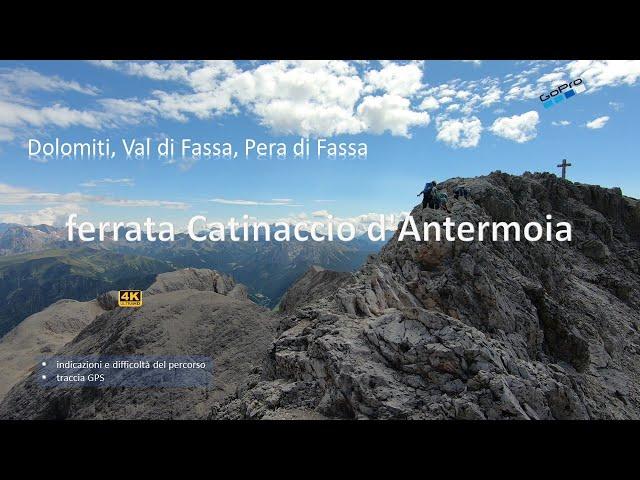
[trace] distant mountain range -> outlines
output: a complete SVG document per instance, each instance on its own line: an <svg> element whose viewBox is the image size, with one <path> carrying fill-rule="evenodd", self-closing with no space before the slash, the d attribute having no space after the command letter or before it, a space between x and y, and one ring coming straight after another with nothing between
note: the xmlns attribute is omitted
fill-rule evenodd
<svg viewBox="0 0 640 480"><path fill-rule="evenodd" d="M6 223L0 223L0 256L18 254L39 251L50 248L62 248L73 246L75 243L68 242L65 237L66 233L65 229L46 225L28 226Z"/></svg>
<svg viewBox="0 0 640 480"><path fill-rule="evenodd" d="M172 266L165 262L133 254L124 254L100 248L84 247L57 249L0 257L0 337L28 316L61 299L88 300L105 291L130 288L143 289L150 285L157 274L173 270Z"/></svg>
<svg viewBox="0 0 640 480"><path fill-rule="evenodd" d="M372 242L365 235L350 242L301 242L293 239L289 242L266 241L263 237L257 241L194 242L185 234L177 234L175 242L132 242L107 240L101 243L68 242L65 229L45 225L27 226L12 224L0 224L0 337L30 314L37 312L60 299L88 300L101 291L128 288L145 289L157 273L189 267L214 269L229 274L248 287L250 297L255 303L271 308L275 307L291 284L313 265L341 272L353 271L363 264L368 255L378 251L385 242Z"/></svg>
<svg viewBox="0 0 640 480"><path fill-rule="evenodd" d="M325 268L343 272L352 271L361 266L369 255L378 251L384 242L375 243L364 239L358 239L351 242L301 242L293 239L289 242L277 242L264 240L244 242L195 242L185 235L179 235L173 243L151 242L119 242L108 247L122 253L134 253L165 261L177 268L193 267L214 269L231 275L239 282L244 284L249 288L250 296L255 302L268 307L274 307L290 285L312 265L319 265Z"/></svg>

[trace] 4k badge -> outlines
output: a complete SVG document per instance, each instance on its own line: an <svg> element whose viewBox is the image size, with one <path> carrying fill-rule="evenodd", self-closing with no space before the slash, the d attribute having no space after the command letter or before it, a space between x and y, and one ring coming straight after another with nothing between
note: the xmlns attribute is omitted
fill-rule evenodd
<svg viewBox="0 0 640 480"><path fill-rule="evenodd" d="M142 290L119 290L118 293L118 303L119 307L130 307L137 308L142 306Z"/></svg>

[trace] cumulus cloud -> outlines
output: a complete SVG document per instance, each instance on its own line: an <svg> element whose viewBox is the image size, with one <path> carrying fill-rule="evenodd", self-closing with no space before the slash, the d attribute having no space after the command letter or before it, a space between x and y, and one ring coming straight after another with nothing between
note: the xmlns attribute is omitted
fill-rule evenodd
<svg viewBox="0 0 640 480"><path fill-rule="evenodd" d="M496 135L519 143L523 143L534 139L537 135L536 127L539 122L539 114L535 111L530 111L520 115L516 115L509 117L501 117L495 120L489 130Z"/></svg>
<svg viewBox="0 0 640 480"><path fill-rule="evenodd" d="M590 129L599 129L604 127L611 117L607 116L601 116L591 121L586 123L586 127Z"/></svg>
<svg viewBox="0 0 640 480"><path fill-rule="evenodd" d="M310 136L329 136L341 134L374 133L389 132L394 135L408 136L410 127L428 125L429 115L413 110L411 99L421 90L422 66L420 62L405 63L384 62L379 69L368 69L361 73L353 62L333 61L282 61L268 62L242 69L232 62L100 62L95 64L131 75L162 81L176 81L189 86L193 92L154 90L151 98L138 100L138 115L146 114L149 109L163 117L185 122L192 115L201 119L227 114L234 114L243 108L255 115L260 123L277 133ZM137 104L109 102L110 112L134 110ZM376 91L383 91L384 95L372 95Z"/></svg>
<svg viewBox="0 0 640 480"><path fill-rule="evenodd" d="M640 60L579 60L570 62L566 66L566 70L570 77L574 79L579 77L583 79L588 89L592 91L607 86L634 85L640 76Z"/></svg>
<svg viewBox="0 0 640 480"><path fill-rule="evenodd" d="M409 129L414 126L425 126L429 124L430 118L428 112L417 112L412 110L408 99L395 95L376 96L367 96L358 107L358 116L366 127L366 130L379 134L388 131L395 135L410 137Z"/></svg>
<svg viewBox="0 0 640 480"><path fill-rule="evenodd" d="M584 78L588 89L594 91L605 86L634 85L640 75L640 61L525 62L526 69L499 77L486 77L468 81L455 78L441 84L427 85L423 83L424 67L423 62L351 62L339 60L325 61L264 61L254 62L212 61L107 61L91 62L96 66L155 83L147 94L132 98L99 98L91 107L79 108L60 103L42 105L19 96L29 90L57 92L68 91L93 96L99 93L96 87L26 69L0 70L0 141L13 141L30 129L50 126L60 128L79 126L94 129L101 129L153 122L159 117L185 123L191 119L212 119L245 112L275 133L308 136L328 136L368 133L410 137L413 129L430 124L429 112L445 106L449 113L455 112L469 119L483 109L501 107L512 101L534 99L548 86L578 76ZM453 139L458 131L462 141L446 140L451 144L466 144L464 128L471 128L467 122L463 128L454 120L437 131L441 138Z"/></svg>
<svg viewBox="0 0 640 480"><path fill-rule="evenodd" d="M4 213L0 214L0 222L11 223L15 223L25 225L40 225L42 224L56 226L63 226L68 218L69 214L75 213L80 214L87 213L87 209L77 204L62 204L55 207L48 207L35 211L11 213Z"/></svg>
<svg viewBox="0 0 640 480"><path fill-rule="evenodd" d="M492 86L484 95L481 100L481 104L484 108L492 105L500 100L502 92L501 89L496 86Z"/></svg>
<svg viewBox="0 0 640 480"><path fill-rule="evenodd" d="M417 92L423 87L422 80L423 73L421 62L413 62L403 65L391 62L384 66L381 70L368 70L365 75L365 80L367 84L365 91L372 91L379 89L391 94L403 96L410 96Z"/></svg>
<svg viewBox="0 0 640 480"><path fill-rule="evenodd" d="M440 104L436 98L432 96L427 96L429 97L424 98L420 104L418 108L421 110L434 110L438 108L439 108Z"/></svg>
<svg viewBox="0 0 640 480"><path fill-rule="evenodd" d="M436 139L456 148L469 148L476 147L480 140L482 129L482 125L480 120L474 116L474 117L458 119L450 119L439 121L437 127L438 131Z"/></svg>
<svg viewBox="0 0 640 480"><path fill-rule="evenodd" d="M566 120L562 120L558 121L553 121L551 122L553 126L567 126L571 124L571 122Z"/></svg>
<svg viewBox="0 0 640 480"><path fill-rule="evenodd" d="M236 101L254 113L262 124L277 132L310 136L314 135L325 136L360 133L365 126L354 114L354 109L363 92L364 83L353 66L346 62L338 61L305 61L299 62L281 61L261 65L254 69L245 71L226 80L223 85Z"/></svg>

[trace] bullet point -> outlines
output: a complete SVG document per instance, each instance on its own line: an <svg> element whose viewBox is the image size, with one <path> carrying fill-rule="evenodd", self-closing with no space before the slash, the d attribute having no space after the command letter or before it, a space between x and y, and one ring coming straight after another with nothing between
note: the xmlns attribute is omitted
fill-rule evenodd
<svg viewBox="0 0 640 480"><path fill-rule="evenodd" d="M44 360L42 363L42 366L46 366L47 364Z"/></svg>
<svg viewBox="0 0 640 480"><path fill-rule="evenodd" d="M46 380L47 376L46 378L46 375L42 375L42 379L45 380Z"/></svg>

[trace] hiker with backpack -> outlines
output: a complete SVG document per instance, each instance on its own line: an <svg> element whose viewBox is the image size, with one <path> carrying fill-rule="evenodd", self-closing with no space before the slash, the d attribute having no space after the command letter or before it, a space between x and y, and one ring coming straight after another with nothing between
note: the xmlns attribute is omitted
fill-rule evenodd
<svg viewBox="0 0 640 480"><path fill-rule="evenodd" d="M423 210L428 204L430 208L435 208L435 198L433 194L436 186L436 181L427 182L421 192L416 195L418 196L423 195L422 206Z"/></svg>
<svg viewBox="0 0 640 480"><path fill-rule="evenodd" d="M447 205L448 200L448 196L445 191L441 192L437 190L436 181L426 182L424 189L416 196L423 195L422 206L423 210L427 205L430 208L438 210L442 207L448 212L449 212Z"/></svg>

